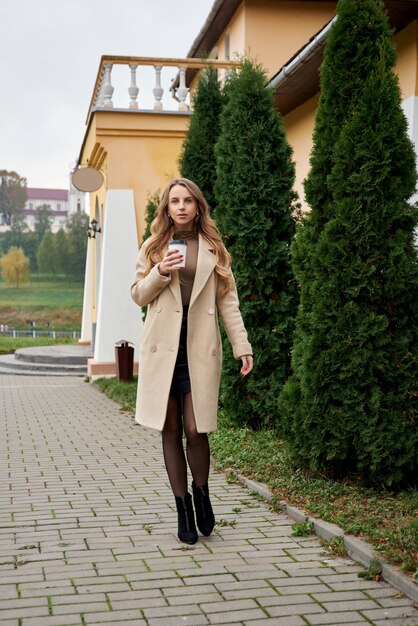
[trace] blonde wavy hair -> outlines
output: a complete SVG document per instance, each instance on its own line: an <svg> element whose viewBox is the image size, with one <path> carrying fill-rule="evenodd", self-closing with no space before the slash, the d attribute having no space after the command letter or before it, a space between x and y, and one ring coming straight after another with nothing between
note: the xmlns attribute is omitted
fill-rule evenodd
<svg viewBox="0 0 418 626"><path fill-rule="evenodd" d="M169 195L172 188L176 185L181 185L185 187L196 201L198 206L198 214L194 224L196 230L207 242L212 248L216 257L215 271L220 281L220 296L224 295L232 286L232 278L230 270L231 264L231 257L226 249L216 224L209 214L209 207L199 187L191 180L184 178L177 178L170 181L164 191L150 227L151 236L146 243L147 264L145 274L146 276L156 264L162 261L166 253L168 242L173 238L175 227L169 217L168 210Z"/></svg>

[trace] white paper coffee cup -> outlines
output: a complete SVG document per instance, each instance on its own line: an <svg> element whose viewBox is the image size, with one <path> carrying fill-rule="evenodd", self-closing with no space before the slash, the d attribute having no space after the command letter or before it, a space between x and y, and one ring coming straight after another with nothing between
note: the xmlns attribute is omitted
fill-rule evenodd
<svg viewBox="0 0 418 626"><path fill-rule="evenodd" d="M172 266L175 269L179 269L184 268L186 264L187 246L187 241L183 240L173 240L168 243L168 248L178 250L183 256L183 260L182 262Z"/></svg>

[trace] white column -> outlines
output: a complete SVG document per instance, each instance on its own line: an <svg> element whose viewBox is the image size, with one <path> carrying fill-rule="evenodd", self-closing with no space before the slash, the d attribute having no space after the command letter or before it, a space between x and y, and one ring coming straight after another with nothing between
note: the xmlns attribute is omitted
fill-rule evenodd
<svg viewBox="0 0 418 626"><path fill-rule="evenodd" d="M403 110L408 122L408 133L410 138L413 143L415 148L417 167L418 169L418 96L412 96L401 103ZM411 198L411 202L418 202L418 190ZM418 233L416 230L416 241L418 244Z"/></svg>
<svg viewBox="0 0 418 626"><path fill-rule="evenodd" d="M417 158L417 166L418 164L418 96L411 96L411 97L402 102L402 107L408 123L408 132L409 136L415 147Z"/></svg>
<svg viewBox="0 0 418 626"><path fill-rule="evenodd" d="M85 273L82 321L80 343L87 343L92 341L92 315L93 293L93 278L92 256L94 252L91 239L87 237L87 249Z"/></svg>
<svg viewBox="0 0 418 626"><path fill-rule="evenodd" d="M107 195L102 228L103 239L102 244L101 267L98 300L96 334L94 360L97 364L115 362L115 343L124 338L134 344L135 351L134 360L138 360L139 341L142 328L142 317L141 310L132 300L130 294L130 286L134 278L136 260L138 252L137 231L133 190L108 190Z"/></svg>

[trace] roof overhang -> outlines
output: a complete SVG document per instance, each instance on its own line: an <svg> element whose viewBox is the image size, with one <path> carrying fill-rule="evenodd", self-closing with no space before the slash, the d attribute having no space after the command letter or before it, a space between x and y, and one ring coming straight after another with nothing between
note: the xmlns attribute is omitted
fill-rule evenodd
<svg viewBox="0 0 418 626"><path fill-rule="evenodd" d="M211 51L231 20L233 16L241 4L243 0L215 0L211 10L203 26L194 41L186 57L198 57L207 55Z"/></svg>

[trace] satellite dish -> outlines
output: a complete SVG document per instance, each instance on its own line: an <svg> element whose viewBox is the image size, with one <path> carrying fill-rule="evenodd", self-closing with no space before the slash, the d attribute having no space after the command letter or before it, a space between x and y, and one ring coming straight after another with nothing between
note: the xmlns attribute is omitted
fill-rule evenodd
<svg viewBox="0 0 418 626"><path fill-rule="evenodd" d="M104 181L103 176L100 171L90 167L83 167L75 170L72 175L72 183L76 189L85 192L93 192L98 190L102 185Z"/></svg>

